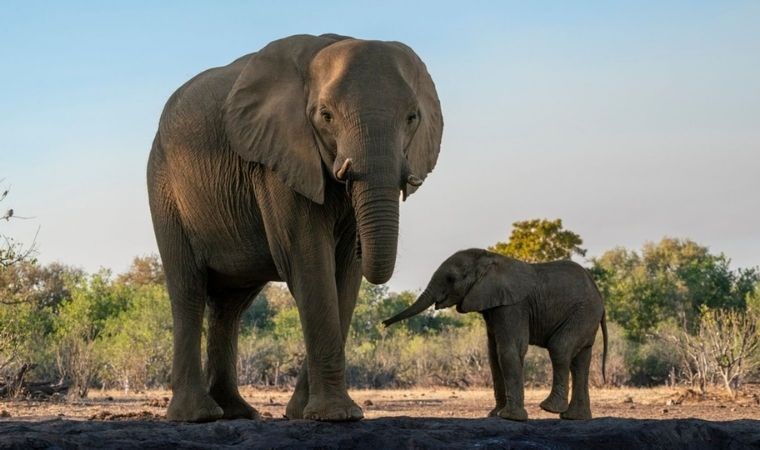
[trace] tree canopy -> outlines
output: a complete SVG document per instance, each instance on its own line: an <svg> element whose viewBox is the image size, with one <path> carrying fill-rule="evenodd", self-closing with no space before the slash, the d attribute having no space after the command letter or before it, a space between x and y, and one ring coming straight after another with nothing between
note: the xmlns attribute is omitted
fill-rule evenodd
<svg viewBox="0 0 760 450"><path fill-rule="evenodd" d="M586 250L580 247L583 242L580 236L574 232L563 228L562 220L558 218L554 220L542 219L537 219L515 222L509 238L506 242L498 242L488 250L520 260L533 263L569 259L575 254L582 256L586 255Z"/></svg>
<svg viewBox="0 0 760 450"><path fill-rule="evenodd" d="M629 337L640 341L661 322L671 320L680 326L693 330L700 316L701 307L715 308L744 309L748 297L760 280L760 275L756 269L745 269L731 270L729 266L730 261L724 254L711 254L708 248L688 239L666 238L657 243L646 243L640 252L620 248L612 249L593 259L591 271L605 299L606 308L610 317L623 326Z"/></svg>

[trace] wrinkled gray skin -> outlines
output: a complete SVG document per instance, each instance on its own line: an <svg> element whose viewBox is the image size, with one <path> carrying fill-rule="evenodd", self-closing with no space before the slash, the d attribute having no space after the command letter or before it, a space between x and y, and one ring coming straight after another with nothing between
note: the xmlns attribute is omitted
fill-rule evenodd
<svg viewBox="0 0 760 450"><path fill-rule="evenodd" d="M225 418L255 418L259 415L238 393L236 370L238 328L241 314L268 281L285 281L296 301L308 354L286 412L288 417L338 421L359 419L364 415L346 392L344 346L362 275L375 284L390 279L396 259L400 193L411 194L436 164L443 124L436 91L423 63L412 50L401 43L357 40L335 35L300 35L279 40L228 65L202 72L177 90L165 105L148 163L148 183L151 213L172 303L174 342L172 381L173 396L166 415L170 420L203 421ZM204 374L201 367L201 324L208 308L208 363Z"/></svg>
<svg viewBox="0 0 760 450"><path fill-rule="evenodd" d="M548 348L553 370L553 381L551 393L540 405L546 411L557 413L564 419L591 419L591 414L588 387L588 378L592 346L601 322L604 340L603 371L606 362L607 338L603 301L593 281L584 268L571 261L530 264L479 249L470 249L457 252L449 258L437 269L427 287L415 303L405 310L384 322L386 326L419 313L435 303L437 309L455 306L460 313L476 311L482 313L487 326L489 355L495 394L496 406L488 415L514 420L527 420L527 413L524 408L523 369L524 356L529 344ZM568 390L569 372L573 378L572 397L568 405Z"/></svg>

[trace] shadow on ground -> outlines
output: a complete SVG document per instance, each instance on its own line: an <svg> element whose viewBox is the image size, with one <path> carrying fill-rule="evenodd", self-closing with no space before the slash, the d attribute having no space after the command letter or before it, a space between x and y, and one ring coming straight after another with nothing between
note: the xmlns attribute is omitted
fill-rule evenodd
<svg viewBox="0 0 760 450"><path fill-rule="evenodd" d="M760 448L760 420L713 422L695 419L677 420L642 420L602 418L584 422L574 422L555 420L540 420L518 423L497 419L449 419L396 417L335 424L304 421L270 420L264 421L224 421L202 424L186 424L161 421L87 421L53 420L37 422L0 421L0 448L141 448L217 448L231 446L250 448L370 448L378 449L408 448L464 448L513 449L612 448L616 450L646 448L687 449L716 448Z"/></svg>

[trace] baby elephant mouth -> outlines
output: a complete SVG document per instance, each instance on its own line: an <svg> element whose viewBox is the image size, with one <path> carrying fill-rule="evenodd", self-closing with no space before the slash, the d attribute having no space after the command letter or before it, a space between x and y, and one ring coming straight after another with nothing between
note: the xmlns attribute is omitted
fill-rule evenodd
<svg viewBox="0 0 760 450"><path fill-rule="evenodd" d="M456 304L457 300L453 297L447 296L447 297L440 301L435 303L435 308L436 310L443 309L447 308Z"/></svg>

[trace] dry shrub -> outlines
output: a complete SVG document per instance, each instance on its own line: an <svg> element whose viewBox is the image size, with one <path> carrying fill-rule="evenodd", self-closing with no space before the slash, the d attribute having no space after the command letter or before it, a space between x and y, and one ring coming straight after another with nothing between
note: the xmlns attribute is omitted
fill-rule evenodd
<svg viewBox="0 0 760 450"><path fill-rule="evenodd" d="M552 382L553 373L548 351L542 348L534 346L530 346L526 354L524 362L524 379L527 384L534 386L550 386Z"/></svg>
<svg viewBox="0 0 760 450"><path fill-rule="evenodd" d="M305 347L302 340L296 336L289 336L278 339L268 335L259 335L254 332L240 337L238 348L238 383L242 385L278 386L294 386L305 357Z"/></svg>
<svg viewBox="0 0 760 450"><path fill-rule="evenodd" d="M491 376L488 360L485 328L481 321L476 321L468 326L448 329L437 334L413 335L405 331L395 332L391 335L382 336L380 340L357 343L348 342L347 350L347 368L349 385L356 387L400 387L442 385L459 388L489 385Z"/></svg>
<svg viewBox="0 0 760 450"><path fill-rule="evenodd" d="M739 388L744 379L760 368L760 315L753 307L743 311L702 308L697 334L691 334L681 329L671 329L662 334L663 341L670 342L677 350L680 360L680 369L677 374L679 380L698 387L703 395L709 387L720 379L729 395L734 395L734 390Z"/></svg>

